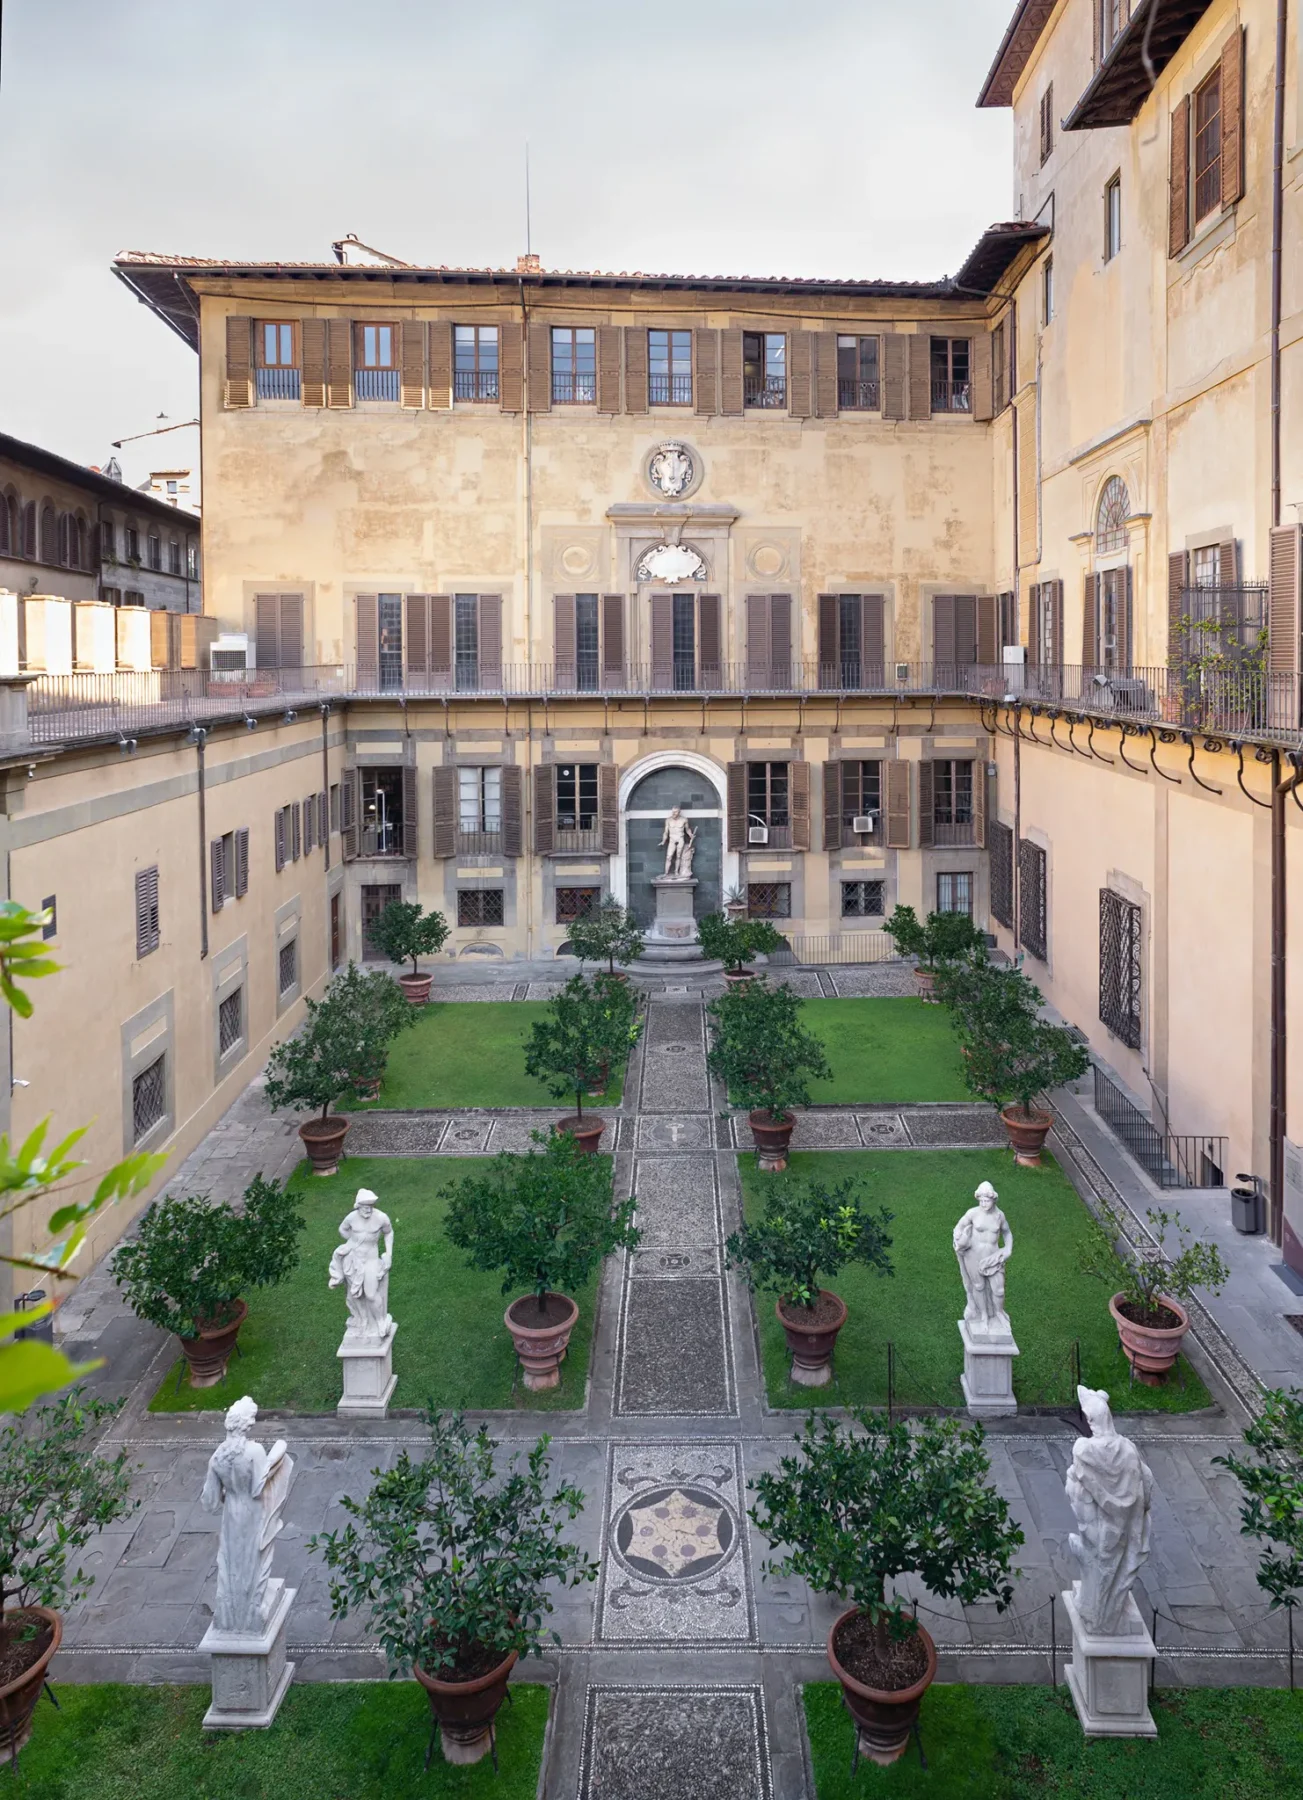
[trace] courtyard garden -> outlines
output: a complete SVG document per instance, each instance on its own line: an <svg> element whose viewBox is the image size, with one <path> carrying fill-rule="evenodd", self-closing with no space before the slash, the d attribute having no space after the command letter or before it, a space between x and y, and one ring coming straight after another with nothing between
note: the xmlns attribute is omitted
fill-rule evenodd
<svg viewBox="0 0 1303 1800"><path fill-rule="evenodd" d="M818 1104L961 1102L970 1100L958 1044L946 1009L914 997L814 999L806 1001L801 1012L802 1022L823 1044L832 1073L831 1078L811 1082L811 1099Z"/></svg>

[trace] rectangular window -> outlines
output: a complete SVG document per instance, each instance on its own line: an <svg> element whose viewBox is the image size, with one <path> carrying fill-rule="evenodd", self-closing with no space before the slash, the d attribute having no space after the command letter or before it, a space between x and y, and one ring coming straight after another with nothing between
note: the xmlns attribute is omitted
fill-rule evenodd
<svg viewBox="0 0 1303 1800"><path fill-rule="evenodd" d="M44 898L41 904L41 911L46 917L41 930L42 941L49 941L55 938L57 934L57 903L55 894Z"/></svg>
<svg viewBox="0 0 1303 1800"><path fill-rule="evenodd" d="M403 602L400 594L383 593L377 596L377 636L378 678L380 691L401 692L404 684L403 667Z"/></svg>
<svg viewBox="0 0 1303 1800"><path fill-rule="evenodd" d="M1193 213L1196 224L1209 214L1220 208L1222 195L1221 168L1222 146L1222 119L1220 69L1219 65L1195 92L1193 104Z"/></svg>
<svg viewBox="0 0 1303 1800"><path fill-rule="evenodd" d="M501 769L497 767L463 767L458 769L459 838L457 847L461 853L492 853L500 850L502 825L501 802Z"/></svg>
<svg viewBox="0 0 1303 1800"><path fill-rule="evenodd" d="M1100 889L1099 1016L1110 1032L1133 1049L1140 1049L1142 1039L1142 909L1112 889Z"/></svg>
<svg viewBox="0 0 1303 1800"><path fill-rule="evenodd" d="M1007 928L1012 930L1014 921L1013 874L1013 833L1011 828L996 820L990 820L987 827L989 858L990 894L990 908L992 916Z"/></svg>
<svg viewBox="0 0 1303 1800"><path fill-rule="evenodd" d="M280 946L278 954L278 992L282 997L296 986L298 979L298 958L297 937Z"/></svg>
<svg viewBox="0 0 1303 1800"><path fill-rule="evenodd" d="M971 918L973 909L973 872L940 872L937 877L937 911L942 912L962 912Z"/></svg>
<svg viewBox="0 0 1303 1800"><path fill-rule="evenodd" d="M651 330L648 334L649 376L649 400L652 405L691 406L693 398L691 349L692 336L690 331Z"/></svg>
<svg viewBox="0 0 1303 1800"><path fill-rule="evenodd" d="M502 926L504 920L504 889L478 889L458 891L458 927Z"/></svg>
<svg viewBox="0 0 1303 1800"><path fill-rule="evenodd" d="M556 830L558 834L569 832L590 832L596 830L598 810L598 766L594 764L572 765L556 766Z"/></svg>
<svg viewBox="0 0 1303 1800"><path fill-rule="evenodd" d="M260 399L300 400L300 373L296 322L288 321L259 321L256 328L256 392Z"/></svg>
<svg viewBox="0 0 1303 1800"><path fill-rule="evenodd" d="M1019 845L1019 934L1022 943L1031 954L1043 962L1047 959L1047 858L1043 847L1023 839Z"/></svg>
<svg viewBox="0 0 1303 1800"><path fill-rule="evenodd" d="M771 848L788 848L791 842L789 802L789 764L785 762L750 762L747 767L748 843L752 829L766 828L768 835L761 842Z"/></svg>
<svg viewBox="0 0 1303 1800"><path fill-rule="evenodd" d="M841 915L845 918L874 918L883 916L885 883L881 880L853 880L841 882Z"/></svg>
<svg viewBox="0 0 1303 1800"><path fill-rule="evenodd" d="M744 404L749 407L764 407L781 408L786 406L786 335L779 333L743 333Z"/></svg>
<svg viewBox="0 0 1303 1800"><path fill-rule="evenodd" d="M396 359L397 328L391 324L363 324L355 327L355 393L358 400L398 401L400 377Z"/></svg>
<svg viewBox="0 0 1303 1800"><path fill-rule="evenodd" d="M1101 33L1101 42L1098 48L1100 61L1108 56L1125 26L1130 15L1130 0L1102 0L1098 15Z"/></svg>
<svg viewBox="0 0 1303 1800"><path fill-rule="evenodd" d="M399 767L364 768L361 772L361 815L359 823L359 855L364 857L405 855L403 791L403 769Z"/></svg>
<svg viewBox="0 0 1303 1800"><path fill-rule="evenodd" d="M553 327L551 333L552 361L552 400L554 404L596 403L596 337L594 328L575 328Z"/></svg>
<svg viewBox="0 0 1303 1800"><path fill-rule="evenodd" d="M135 881L136 928L136 954L139 959L158 949L161 942L159 900L159 873L156 865L136 872Z"/></svg>
<svg viewBox="0 0 1303 1800"><path fill-rule="evenodd" d="M1016 646L1020 643L1018 596L1015 591L1007 591L997 595L997 617L998 647L1002 652L1005 647Z"/></svg>
<svg viewBox="0 0 1303 1800"><path fill-rule="evenodd" d="M124 529L127 560L138 564L140 560L140 541L138 528L128 525Z"/></svg>
<svg viewBox="0 0 1303 1800"><path fill-rule="evenodd" d="M601 891L599 887L586 886L582 887L557 887L556 892L555 920L559 924L569 924L592 915L598 907Z"/></svg>
<svg viewBox="0 0 1303 1800"><path fill-rule="evenodd" d="M455 684L459 691L477 691L480 685L479 664L479 596L475 594L455 594L454 599L454 638Z"/></svg>
<svg viewBox="0 0 1303 1800"><path fill-rule="evenodd" d="M1052 153L1054 137L1053 104L1053 86L1052 81L1043 92L1040 103L1040 162L1043 167Z"/></svg>
<svg viewBox="0 0 1303 1800"><path fill-rule="evenodd" d="M498 326L454 326L454 399L469 401L498 401L499 349Z"/></svg>
<svg viewBox="0 0 1303 1800"><path fill-rule="evenodd" d="M330 897L329 921L330 943L330 965L332 970L338 970L343 959L343 895L337 892Z"/></svg>
<svg viewBox="0 0 1303 1800"><path fill-rule="evenodd" d="M1200 588L1214 588L1220 586L1220 572L1221 556L1219 544L1197 548L1192 554L1191 565L1193 585Z"/></svg>
<svg viewBox="0 0 1303 1800"><path fill-rule="evenodd" d="M189 579L194 580L198 578L198 546L192 541L188 541L186 548L186 574Z"/></svg>
<svg viewBox="0 0 1303 1800"><path fill-rule="evenodd" d="M837 336L838 410L878 410L880 406L880 339L876 336Z"/></svg>
<svg viewBox="0 0 1303 1800"><path fill-rule="evenodd" d="M1053 257L1047 257L1042 269L1042 323L1047 326L1054 318L1054 278Z"/></svg>
<svg viewBox="0 0 1303 1800"><path fill-rule="evenodd" d="M158 535L151 533L148 538L148 567L154 571L160 571L162 566L161 541Z"/></svg>
<svg viewBox="0 0 1303 1800"><path fill-rule="evenodd" d="M673 686L675 691L692 691L696 685L696 600L694 595L677 593L672 596L672 630Z"/></svg>
<svg viewBox="0 0 1303 1800"><path fill-rule="evenodd" d="M120 588L106 585L103 589L103 598L106 603L113 606L120 606L123 602Z"/></svg>
<svg viewBox="0 0 1303 1800"><path fill-rule="evenodd" d="M114 524L110 521L100 521L99 536L101 558L102 562L111 564L116 561L116 534Z"/></svg>
<svg viewBox="0 0 1303 1800"><path fill-rule="evenodd" d="M992 387L993 412L997 414L1003 410L1009 399L1008 384L1008 373L1006 365L1006 349L1007 335L1005 326L1001 326L991 333Z"/></svg>
<svg viewBox="0 0 1303 1800"><path fill-rule="evenodd" d="M388 905L403 898L401 884L366 884L361 889L362 902L363 961L382 961L386 959L374 942L372 933L375 922Z"/></svg>
<svg viewBox="0 0 1303 1800"><path fill-rule="evenodd" d="M950 338L932 337L930 344L931 404L932 412L971 412L970 357L970 340L966 338Z"/></svg>
<svg viewBox="0 0 1303 1800"><path fill-rule="evenodd" d="M575 598L576 661L576 687L581 691L596 691L599 685L600 628L599 621L599 597L595 594L578 594Z"/></svg>
<svg viewBox="0 0 1303 1800"><path fill-rule="evenodd" d="M1121 175L1116 173L1108 183L1105 190L1105 224L1104 261L1110 261L1120 252L1122 237L1121 192Z"/></svg>
<svg viewBox="0 0 1303 1800"><path fill-rule="evenodd" d="M748 884L747 889L748 916L754 918L791 918L791 884L784 882L761 882Z"/></svg>
<svg viewBox="0 0 1303 1800"><path fill-rule="evenodd" d="M167 1109L166 1078L166 1051L132 1078L132 1094L133 1140L138 1144L165 1118Z"/></svg>
<svg viewBox="0 0 1303 1800"><path fill-rule="evenodd" d="M931 765L933 773L933 841L938 846L970 845L974 841L973 802L974 762L968 759L934 759Z"/></svg>
<svg viewBox="0 0 1303 1800"><path fill-rule="evenodd" d="M844 831L854 833L855 820L869 818L874 821L873 830L879 829L877 821L881 808L881 765L878 760L845 762L841 764L842 819Z"/></svg>
<svg viewBox="0 0 1303 1800"><path fill-rule="evenodd" d="M234 900L237 896L236 871L236 850L235 831L230 831L214 841L213 872L213 905L215 911L228 900Z"/></svg>
<svg viewBox="0 0 1303 1800"><path fill-rule="evenodd" d="M1127 671L1131 665L1129 582L1130 571L1126 567L1103 571L1098 578L1097 643L1096 666L1105 670Z"/></svg>
<svg viewBox="0 0 1303 1800"><path fill-rule="evenodd" d="M220 1002L218 1010L218 1046L219 1056L225 1056L240 1043L244 1036L243 1017L243 987L237 987Z"/></svg>
<svg viewBox="0 0 1303 1800"><path fill-rule="evenodd" d="M123 605L144 607L144 591L127 589L123 594Z"/></svg>
<svg viewBox="0 0 1303 1800"><path fill-rule="evenodd" d="M179 576L182 570L181 557L181 547L177 540L173 539L169 541L168 560L168 567L171 574Z"/></svg>

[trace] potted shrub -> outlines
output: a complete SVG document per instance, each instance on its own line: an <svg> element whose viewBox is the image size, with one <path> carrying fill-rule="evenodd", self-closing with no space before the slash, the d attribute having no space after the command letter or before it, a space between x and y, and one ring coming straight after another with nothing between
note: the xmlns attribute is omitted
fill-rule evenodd
<svg viewBox="0 0 1303 1800"><path fill-rule="evenodd" d="M1217 1294L1231 1274L1215 1245L1191 1238L1178 1216L1159 1208L1148 1209L1147 1217L1155 1242L1128 1255L1119 1247L1126 1239L1120 1216L1105 1204L1101 1217L1092 1217L1081 1253L1082 1270L1108 1282L1114 1290L1108 1306L1134 1374L1144 1385L1160 1386L1175 1364L1190 1323L1185 1305L1197 1287ZM1166 1239L1175 1228L1178 1248L1174 1255L1166 1251Z"/></svg>
<svg viewBox="0 0 1303 1800"><path fill-rule="evenodd" d="M643 951L643 935L632 914L612 896L606 894L598 908L587 916L574 920L569 929L570 949L580 961L607 962L608 977L618 981L627 981L627 976L616 970L615 964L628 965L641 956Z"/></svg>
<svg viewBox="0 0 1303 1800"><path fill-rule="evenodd" d="M136 1316L179 1337L193 1388L212 1387L222 1380L248 1309L243 1296L253 1288L278 1285L297 1265L304 1218L295 1208L293 1197L275 1183L257 1175L244 1192L242 1210L204 1197L166 1198L150 1205L140 1220L135 1237L118 1248L113 1264L114 1279Z"/></svg>
<svg viewBox="0 0 1303 1800"><path fill-rule="evenodd" d="M575 1587L595 1579L599 1565L563 1533L583 1509L585 1495L570 1483L550 1487L549 1437L498 1467L495 1444L483 1426L474 1432L460 1417L443 1417L433 1410L426 1412L432 1447L421 1461L404 1448L391 1468L373 1470L374 1481L364 1499L341 1498L350 1523L309 1539L309 1548L322 1556L329 1571L333 1618L364 1608L395 1673L411 1670L426 1693L448 1763L477 1763L492 1747L493 1724L517 1660L559 1637L542 1626L557 1587Z"/></svg>
<svg viewBox="0 0 1303 1800"><path fill-rule="evenodd" d="M1212 1459L1236 1477L1244 1492L1241 1510L1241 1534L1263 1540L1257 1583L1270 1597L1270 1609L1295 1607L1303 1598L1303 1392L1268 1390L1259 1415L1244 1432L1244 1443L1257 1459L1253 1463L1233 1454Z"/></svg>
<svg viewBox="0 0 1303 1800"><path fill-rule="evenodd" d="M602 972L590 984L580 973L570 978L563 990L548 1002L547 1016L534 1024L526 1050L526 1072L542 1082L557 1100L575 1096L575 1113L560 1120L555 1130L574 1136L583 1150L595 1153L605 1126L601 1118L585 1120L582 1109L584 1096L604 1093L613 1064L636 1040L640 1026L633 997L624 984Z"/></svg>
<svg viewBox="0 0 1303 1800"><path fill-rule="evenodd" d="M776 1312L793 1358L791 1380L799 1385L822 1386L831 1381L831 1361L837 1336L848 1314L844 1301L821 1285L821 1275L832 1277L852 1261L872 1266L881 1277L893 1274L887 1228L893 1215L884 1208L874 1215L861 1204L859 1182L849 1178L833 1186L821 1181L778 1176L765 1184L763 1220L730 1235L725 1246L729 1266L744 1269L749 1286L776 1294Z"/></svg>
<svg viewBox="0 0 1303 1800"><path fill-rule="evenodd" d="M360 1100L371 1101L378 1099L393 1039L402 1032L416 1025L420 1016L397 982L384 971L375 969L364 971L351 963L332 985L340 1006L374 1020L374 1031L367 1031L354 1080L354 1091Z"/></svg>
<svg viewBox="0 0 1303 1800"><path fill-rule="evenodd" d="M1037 988L1016 971L985 968L977 973L939 976L939 985L957 996L962 1010L955 1015L962 1043L966 1082L971 1092L997 1107L1019 1165L1038 1166L1053 1116L1035 1106L1036 1097L1045 1090L1080 1078L1091 1067L1089 1051L1064 1028L1040 1019L1037 1012L1042 996Z"/></svg>
<svg viewBox="0 0 1303 1800"><path fill-rule="evenodd" d="M314 1173L325 1177L336 1172L349 1126L349 1119L331 1114L332 1105L343 1095L377 1079L383 1070L388 1037L374 1009L358 1006L356 965L332 982L321 1001L305 1001L305 1020L297 1034L273 1047L266 1067L266 1095L272 1108L319 1112L319 1116L298 1127Z"/></svg>
<svg viewBox="0 0 1303 1800"><path fill-rule="evenodd" d="M918 958L914 976L922 998L930 1001L938 965L968 956L978 948L985 949L985 938L965 912L932 912L922 924L911 906L897 905L882 927L894 942L898 954Z"/></svg>
<svg viewBox="0 0 1303 1800"><path fill-rule="evenodd" d="M786 941L768 920L728 916L720 912L705 914L698 922L698 936L703 955L709 960L723 962L725 984L732 986L744 985L753 979L754 972L745 966L753 962L758 954L768 955L786 948Z"/></svg>
<svg viewBox="0 0 1303 1800"><path fill-rule="evenodd" d="M503 1274L502 1294L528 1290L508 1306L504 1319L522 1366L525 1386L533 1391L555 1387L580 1308L564 1289L582 1286L599 1262L615 1248L635 1248L641 1235L633 1225L634 1198L614 1203L610 1163L587 1154L570 1133L536 1134L531 1134L539 1149L522 1154L501 1153L480 1170L443 1190L448 1206L445 1229L450 1242L466 1252L469 1267Z"/></svg>
<svg viewBox="0 0 1303 1800"><path fill-rule="evenodd" d="M371 940L392 963L411 961L412 973L401 975L397 981L409 1003L420 1004L428 1002L432 977L420 971L419 957L437 954L447 939L450 927L443 914L435 910L423 913L418 902L391 901L380 913L371 927Z"/></svg>
<svg viewBox="0 0 1303 1800"><path fill-rule="evenodd" d="M786 985L772 987L762 978L727 991L708 1004L712 1041L707 1063L723 1082L733 1104L747 1108L761 1169L784 1170L795 1122L791 1108L810 1104L808 1081L832 1076L822 1043L800 1024L801 999Z"/></svg>
<svg viewBox="0 0 1303 1800"><path fill-rule="evenodd" d="M93 1453L91 1443L119 1407L73 1389L0 1429L0 1760L15 1762L32 1729L32 1717L62 1635L61 1613L88 1593L95 1579L71 1561L97 1533L131 1512L136 1504L129 1495L131 1474L124 1451L111 1460Z"/></svg>
<svg viewBox="0 0 1303 1800"><path fill-rule="evenodd" d="M784 1457L776 1472L762 1474L749 1485L758 1499L749 1516L771 1544L787 1546L784 1556L765 1560L767 1574L803 1577L815 1591L852 1600L829 1632L827 1655L857 1728L862 1752L883 1766L901 1756L936 1668L936 1645L901 1597L887 1592L889 1580L915 1574L933 1594L968 1604L991 1596L1002 1611L1012 1598L1013 1555L1024 1540L1004 1500L988 1485L989 1467L981 1427L927 1417L911 1426L857 1410L850 1425L811 1415L798 1442L801 1457Z"/></svg>
<svg viewBox="0 0 1303 1800"><path fill-rule="evenodd" d="M749 908L749 901L745 889L734 885L725 893L723 909L726 917L731 921L746 918Z"/></svg>

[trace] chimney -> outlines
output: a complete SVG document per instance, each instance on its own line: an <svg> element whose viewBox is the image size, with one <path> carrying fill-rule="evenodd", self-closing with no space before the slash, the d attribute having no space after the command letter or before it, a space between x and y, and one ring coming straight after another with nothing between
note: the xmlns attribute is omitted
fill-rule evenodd
<svg viewBox="0 0 1303 1800"><path fill-rule="evenodd" d="M539 254L531 252L517 256L516 269L517 274L532 274L541 273L541 260Z"/></svg>

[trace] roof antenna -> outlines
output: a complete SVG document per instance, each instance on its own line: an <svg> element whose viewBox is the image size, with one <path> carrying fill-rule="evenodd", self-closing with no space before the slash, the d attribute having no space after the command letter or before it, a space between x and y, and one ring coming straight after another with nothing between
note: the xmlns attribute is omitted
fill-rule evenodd
<svg viewBox="0 0 1303 1800"><path fill-rule="evenodd" d="M525 195L526 230L526 254L528 258L532 253L531 227L530 167L529 158L529 143L526 139L524 151Z"/></svg>

